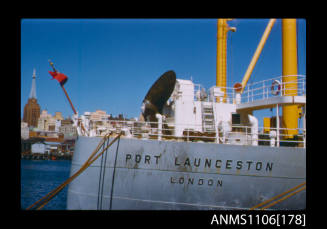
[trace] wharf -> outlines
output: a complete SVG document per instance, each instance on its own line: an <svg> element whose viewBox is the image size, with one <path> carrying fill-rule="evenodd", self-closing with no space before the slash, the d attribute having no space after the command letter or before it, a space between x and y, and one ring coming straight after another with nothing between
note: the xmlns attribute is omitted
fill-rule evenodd
<svg viewBox="0 0 327 229"><path fill-rule="evenodd" d="M38 154L22 154L21 157L21 159L28 160L72 160L72 154L66 155L68 154L62 155L56 155Z"/></svg>

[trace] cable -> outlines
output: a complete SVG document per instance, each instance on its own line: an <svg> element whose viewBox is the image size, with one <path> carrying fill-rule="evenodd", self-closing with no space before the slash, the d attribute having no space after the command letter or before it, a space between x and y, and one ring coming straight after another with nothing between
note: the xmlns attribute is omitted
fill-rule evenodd
<svg viewBox="0 0 327 229"><path fill-rule="evenodd" d="M107 155L108 147L105 152L105 158L103 166L104 166L103 171L102 181L101 194L101 200L100 204L101 203L100 207L102 210L102 202L103 194L104 180L106 167ZM107 147L109 143L109 137L107 141Z"/></svg>
<svg viewBox="0 0 327 229"><path fill-rule="evenodd" d="M305 182L299 185L288 190L263 202L249 209L249 210L253 210L262 206L269 203L270 202L283 196L301 187L302 186L306 187L305 184L307 183ZM274 205L283 200L286 199L300 191L304 190L303 189L303 188L295 192L294 193L287 196L285 196L279 200L271 203L274 203L269 205L268 206L269 207ZM267 208L267 206L261 209L262 210L266 208Z"/></svg>
<svg viewBox="0 0 327 229"><path fill-rule="evenodd" d="M110 199L110 203L109 210L112 210L112 201L113 191L114 185L115 171L117 158L119 146L120 141L120 137L119 136L118 140L116 152L114 164L113 174L112 179L111 190Z"/></svg>
<svg viewBox="0 0 327 229"><path fill-rule="evenodd" d="M55 196L67 185L72 181L86 169L96 160L103 154L105 150L107 150L118 138L119 140L122 133L119 133L110 143L108 146L97 155L96 154L104 143L105 143L105 140L109 138L110 134L107 135L103 138L101 140L96 148L88 159L77 172L60 185L55 189L53 190L43 197L27 208L26 210L30 210L31 208L38 204L38 207L36 206L36 210L40 210L41 209Z"/></svg>
<svg viewBox="0 0 327 229"><path fill-rule="evenodd" d="M100 170L99 178L98 193L97 208L97 210L99 210L100 194L101 181L102 173L103 159L103 155L101 155ZM105 145L104 143L102 148L104 149Z"/></svg>
<svg viewBox="0 0 327 229"><path fill-rule="evenodd" d="M260 209L263 210L276 204L286 199L287 199L292 196L305 189L306 189L306 186L303 187L296 191L286 196L285 196L278 200L273 202L270 204Z"/></svg>

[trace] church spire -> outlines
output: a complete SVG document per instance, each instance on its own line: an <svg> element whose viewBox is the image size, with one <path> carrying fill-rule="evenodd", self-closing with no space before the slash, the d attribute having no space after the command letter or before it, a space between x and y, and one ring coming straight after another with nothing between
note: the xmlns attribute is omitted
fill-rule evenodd
<svg viewBox="0 0 327 229"><path fill-rule="evenodd" d="M35 67L33 70L32 83L32 85L29 98L32 99L32 98L36 99L36 84L35 80L36 76L35 71Z"/></svg>
<svg viewBox="0 0 327 229"><path fill-rule="evenodd" d="M32 81L32 85L29 98L27 103L24 108L24 112L23 119L24 122L27 122L29 127L37 127L38 125L38 119L40 116L40 107L38 103L37 104L36 91L36 72L34 67L33 72Z"/></svg>

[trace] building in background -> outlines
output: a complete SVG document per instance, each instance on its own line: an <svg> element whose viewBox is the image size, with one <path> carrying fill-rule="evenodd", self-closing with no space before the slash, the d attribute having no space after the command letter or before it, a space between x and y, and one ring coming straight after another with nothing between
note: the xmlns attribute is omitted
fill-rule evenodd
<svg viewBox="0 0 327 229"><path fill-rule="evenodd" d="M64 120L63 115L62 117L62 112L55 112L55 114L54 119L57 120Z"/></svg>
<svg viewBox="0 0 327 229"><path fill-rule="evenodd" d="M51 126L52 122L52 118L51 114L49 114L48 115L47 110L42 110L42 114L41 112L39 119L38 120L38 129L44 131L49 131L49 123Z"/></svg>
<svg viewBox="0 0 327 229"><path fill-rule="evenodd" d="M116 127L121 127L122 125L121 121L128 121L128 119L124 118L123 114L119 114L118 117L114 117L110 114L106 114L106 112L101 110L97 110L94 112L84 112L84 114L80 116L80 118L82 122L84 127L88 132L91 136L103 136L111 131L115 131Z"/></svg>
<svg viewBox="0 0 327 229"><path fill-rule="evenodd" d="M40 106L37 102L36 93L36 79L35 68L33 71L32 81L32 85L30 95L27 103L24 108L23 121L27 123L28 125L28 127L37 127L38 125L38 119L40 116Z"/></svg>
<svg viewBox="0 0 327 229"><path fill-rule="evenodd" d="M29 132L28 123L21 121L21 138L25 140L29 138Z"/></svg>
<svg viewBox="0 0 327 229"><path fill-rule="evenodd" d="M60 112L55 112L55 116L53 116L53 118L55 121L55 126L54 131L59 132L59 129L61 125L61 121L65 119L62 117L62 113Z"/></svg>
<svg viewBox="0 0 327 229"><path fill-rule="evenodd" d="M63 142L64 140L64 135L62 133L53 131L48 131L34 130L29 132L29 138L32 139L30 138L36 139L34 138L42 139L46 141L57 142Z"/></svg>
<svg viewBox="0 0 327 229"><path fill-rule="evenodd" d="M61 121L64 120L64 119L61 112L56 112L54 117L50 114L48 114L47 110L42 110L42 112L38 120L38 129L42 131L54 131L59 132L59 129L61 125Z"/></svg>
<svg viewBox="0 0 327 229"><path fill-rule="evenodd" d="M45 110L41 110L40 105L37 103L36 90L36 74L34 68L33 72L31 89L27 104L25 105L24 110L23 118L21 121L21 152L22 158L35 158L30 155L47 155L64 157L69 159L73 153L75 140L77 135L76 128L71 124L73 123L71 119L64 120L61 112L55 112L54 117ZM66 134L68 137L64 138ZM47 159L46 157L42 159Z"/></svg>
<svg viewBox="0 0 327 229"><path fill-rule="evenodd" d="M73 126L73 121L69 118L61 121L61 126L59 128L59 132L63 134L64 134L64 139L72 139L76 137L77 135L77 130L75 126Z"/></svg>
<svg viewBox="0 0 327 229"><path fill-rule="evenodd" d="M85 128L89 131L91 135L95 135L93 134L100 135L104 135L111 128L111 124L109 122L111 115L107 114L106 115L106 111L101 110L97 110L94 112L84 112L84 115L81 115L81 119Z"/></svg>
<svg viewBox="0 0 327 229"><path fill-rule="evenodd" d="M38 142L31 145L31 153L34 154L45 154L46 150L46 146L44 142Z"/></svg>

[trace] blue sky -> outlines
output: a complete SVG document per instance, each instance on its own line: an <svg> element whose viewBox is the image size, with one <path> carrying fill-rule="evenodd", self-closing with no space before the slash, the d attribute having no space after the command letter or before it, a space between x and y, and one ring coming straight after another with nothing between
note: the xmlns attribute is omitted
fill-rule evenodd
<svg viewBox="0 0 327 229"><path fill-rule="evenodd" d="M217 19L21 19L21 117L23 117L23 109L28 99L31 87L33 68L36 68L36 90L37 98L42 110L46 109L52 116L57 111L61 111L64 117L72 116L73 112L59 84L47 73L51 69L47 59L52 59L57 70L67 75L69 79L65 85L67 91L77 111L81 114L87 111L104 110L109 114L116 116L121 113L126 117L130 118L139 116L141 103L148 90L158 77L168 70L175 70L177 78L190 79L208 89L216 83L216 47ZM228 41L227 80L228 86L241 81L255 50L268 23L269 19L236 19L227 23L237 28L236 33L229 33ZM277 20L275 24L249 81L251 82L280 76L282 71L281 46L281 20ZM298 74L306 75L306 24L304 19L298 19ZM263 115L270 115L272 111L264 111Z"/></svg>

